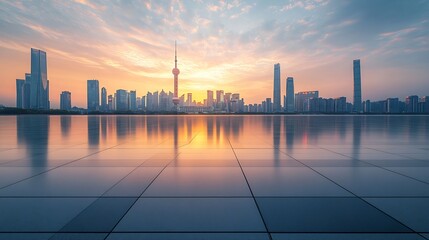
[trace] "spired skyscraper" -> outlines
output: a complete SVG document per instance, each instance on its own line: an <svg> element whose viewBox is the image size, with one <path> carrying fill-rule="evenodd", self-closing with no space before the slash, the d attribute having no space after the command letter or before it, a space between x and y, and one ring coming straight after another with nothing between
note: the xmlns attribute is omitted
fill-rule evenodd
<svg viewBox="0 0 429 240"><path fill-rule="evenodd" d="M294 89L294 81L293 77L287 77L286 84L286 98L285 107L285 111L291 113L291 112L295 112L295 108Z"/></svg>
<svg viewBox="0 0 429 240"><path fill-rule="evenodd" d="M98 111L99 109L99 81L97 80L87 80L87 107L88 111Z"/></svg>
<svg viewBox="0 0 429 240"><path fill-rule="evenodd" d="M46 52L36 49L31 48L31 76L30 99L30 108L35 109L50 109L49 96L49 82L47 78L47 63Z"/></svg>
<svg viewBox="0 0 429 240"><path fill-rule="evenodd" d="M274 65L274 79L273 98L273 112L280 112L281 110L281 92L280 73L280 64L278 63Z"/></svg>
<svg viewBox="0 0 429 240"><path fill-rule="evenodd" d="M361 76L360 59L357 59L353 61L353 68L354 86L353 105L353 112L359 113L362 112L362 104L361 85Z"/></svg>

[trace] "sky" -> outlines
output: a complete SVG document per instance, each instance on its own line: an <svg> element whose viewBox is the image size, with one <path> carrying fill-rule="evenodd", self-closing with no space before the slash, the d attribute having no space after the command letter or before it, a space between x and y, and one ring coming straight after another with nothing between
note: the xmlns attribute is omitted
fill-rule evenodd
<svg viewBox="0 0 429 240"><path fill-rule="evenodd" d="M24 77L26 72L30 72L30 48L37 48L47 52L48 77L50 81L50 93L51 107L58 108L60 91L72 91L72 106L86 107L86 80L98 78L101 87L106 87L108 94L113 94L117 89L136 90L139 97L150 91L173 91L174 41L178 40L179 96L192 91L194 100L201 101L205 98L207 89L238 93L245 99L246 104L257 103L273 95L273 65L280 62L282 96L286 91L285 79L289 76L294 77L295 91L319 90L321 97L335 97L346 96L351 102L353 94L352 59L361 59L363 99L380 100L390 97L404 98L408 95L429 95L429 0L328 0L240 1L167 0L147 1L121 0L110 1L98 0L51 1L43 0L27 1L0 0L0 105L15 106L16 89L14 80Z"/></svg>

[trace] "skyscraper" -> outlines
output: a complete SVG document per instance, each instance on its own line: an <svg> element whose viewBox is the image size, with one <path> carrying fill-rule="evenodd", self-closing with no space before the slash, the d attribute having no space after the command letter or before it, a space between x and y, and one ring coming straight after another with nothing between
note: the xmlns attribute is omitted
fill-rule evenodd
<svg viewBox="0 0 429 240"><path fill-rule="evenodd" d="M49 82L47 78L47 65L46 52L36 49L31 48L31 86L30 95L31 93L30 102L30 108L35 109L49 109Z"/></svg>
<svg viewBox="0 0 429 240"><path fill-rule="evenodd" d="M353 69L354 83L354 87L353 106L353 112L355 112L360 113L362 110L362 105L361 86L361 75L360 60L358 59L353 61Z"/></svg>
<svg viewBox="0 0 429 240"><path fill-rule="evenodd" d="M280 112L281 110L281 92L280 73L280 64L278 63L274 65L274 79L273 98L273 112Z"/></svg>
<svg viewBox="0 0 429 240"><path fill-rule="evenodd" d="M134 111L138 110L137 109L136 96L136 91L134 90L135 91L130 91L129 94L129 110Z"/></svg>
<svg viewBox="0 0 429 240"><path fill-rule="evenodd" d="M101 109L102 111L106 111L108 110L107 101L107 91L105 87L104 86L101 90Z"/></svg>
<svg viewBox="0 0 429 240"><path fill-rule="evenodd" d="M178 97L178 75L180 74L180 70L177 67L177 50L176 41L175 43L175 67L172 71L172 72L174 76L174 91L173 102L175 106L176 108L180 101Z"/></svg>
<svg viewBox="0 0 429 240"><path fill-rule="evenodd" d="M16 79L16 108L24 108L24 90L25 80L23 79Z"/></svg>
<svg viewBox="0 0 429 240"><path fill-rule="evenodd" d="M120 89L116 91L116 110L119 111L127 111L129 110L128 97L129 99L128 93L126 90Z"/></svg>
<svg viewBox="0 0 429 240"><path fill-rule="evenodd" d="M30 103L31 99L31 75L30 73L26 73L25 76L25 81L23 93L24 94L23 98L24 102L23 103L23 108L28 109L30 109L31 105Z"/></svg>
<svg viewBox="0 0 429 240"><path fill-rule="evenodd" d="M99 109L99 81L94 79L95 80L87 80L87 109L90 111L98 111Z"/></svg>
<svg viewBox="0 0 429 240"><path fill-rule="evenodd" d="M213 105L213 91L209 90L207 90L207 105L208 107L212 107Z"/></svg>
<svg viewBox="0 0 429 240"><path fill-rule="evenodd" d="M187 93L187 101L186 106L191 106L192 104L192 93Z"/></svg>
<svg viewBox="0 0 429 240"><path fill-rule="evenodd" d="M285 110L290 113L295 111L295 107L294 90L294 81L293 77L289 77L287 78L286 89L286 101Z"/></svg>
<svg viewBox="0 0 429 240"><path fill-rule="evenodd" d="M417 95L414 95L406 97L406 112L409 113L417 113L418 111L418 97Z"/></svg>
<svg viewBox="0 0 429 240"><path fill-rule="evenodd" d="M63 91L60 95L60 109L63 110L70 110L71 108L71 92L67 91Z"/></svg>

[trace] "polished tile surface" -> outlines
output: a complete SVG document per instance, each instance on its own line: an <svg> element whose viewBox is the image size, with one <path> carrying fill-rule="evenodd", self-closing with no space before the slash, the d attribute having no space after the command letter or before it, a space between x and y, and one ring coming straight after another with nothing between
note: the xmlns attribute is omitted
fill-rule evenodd
<svg viewBox="0 0 429 240"><path fill-rule="evenodd" d="M429 239L429 116L279 116L56 116L30 115L26 116L0 116L0 239L275 239L375 239Z"/></svg>

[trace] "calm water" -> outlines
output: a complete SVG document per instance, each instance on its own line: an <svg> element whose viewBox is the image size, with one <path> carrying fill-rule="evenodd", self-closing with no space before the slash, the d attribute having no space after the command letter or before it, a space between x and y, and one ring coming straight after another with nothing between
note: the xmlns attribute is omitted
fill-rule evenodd
<svg viewBox="0 0 429 240"><path fill-rule="evenodd" d="M0 116L0 239L58 239L79 237L83 239L344 239L429 239L429 117L425 116L169 116L42 116Z"/></svg>

